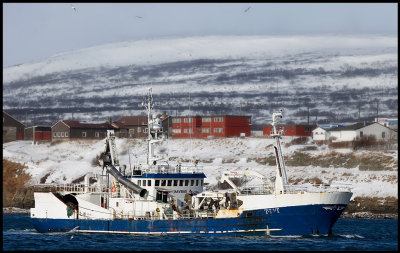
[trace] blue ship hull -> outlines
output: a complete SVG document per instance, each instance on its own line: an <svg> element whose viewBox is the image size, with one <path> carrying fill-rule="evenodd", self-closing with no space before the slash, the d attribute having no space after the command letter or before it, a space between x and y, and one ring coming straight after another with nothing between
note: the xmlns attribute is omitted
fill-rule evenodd
<svg viewBox="0 0 400 253"><path fill-rule="evenodd" d="M268 234L274 236L309 235L316 234L324 235L331 234L333 226L347 205L328 205L313 205L275 208L246 211L236 218L205 218L170 220L95 220L73 219L54 219L32 218L33 226L40 232L54 232L69 231L75 228L76 232L121 233L150 234L196 234L229 235L243 233L255 235L262 234Z"/></svg>

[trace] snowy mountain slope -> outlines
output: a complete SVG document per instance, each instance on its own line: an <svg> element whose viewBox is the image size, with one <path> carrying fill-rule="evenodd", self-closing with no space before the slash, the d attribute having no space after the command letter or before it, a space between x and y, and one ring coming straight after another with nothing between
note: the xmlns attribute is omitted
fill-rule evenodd
<svg viewBox="0 0 400 253"><path fill-rule="evenodd" d="M376 115L377 99L379 99L379 116L397 117L398 88L397 79L397 38L380 36L295 36L289 37L253 36L214 36L160 39L124 42L102 45L70 52L61 53L40 62L24 64L3 69L3 108L21 120L27 120L29 124L54 124L57 120L71 118L73 112L76 119L96 122L101 122L111 117L115 120L122 115L137 115L143 112L139 105L147 87L152 86L158 112L166 112L173 115L206 114L244 114L253 116L253 126L258 128L267 123L272 111L283 109L287 115L286 119L298 123L306 121L308 107L312 121L352 123L358 114L358 106L360 105L362 120L370 120Z"/></svg>
<svg viewBox="0 0 400 253"><path fill-rule="evenodd" d="M222 170L230 169L244 170L248 168L269 176L275 177L275 166L263 165L257 162L254 158L263 158L272 155L272 139L264 138L230 138L226 139L200 140L176 139L169 139L156 148L156 153L162 153L176 161L179 158L190 162L195 157L199 159L207 178L205 182L211 187L215 186ZM76 141L53 144L41 144L33 145L28 141L18 141L3 144L3 157L15 162L24 163L28 166L27 170L32 176L32 183L36 184L43 180L47 183L55 182L60 183L69 183L89 172L100 172L98 167L92 165L94 158L104 150L104 140L100 141ZM287 166L287 172L289 180L305 183L309 180L317 178L323 183L329 184L334 183L342 183L351 184L354 193L353 198L360 196L375 196L380 197L393 196L398 197L398 171L397 164L390 170L381 170L377 171L361 170L357 167L351 168L327 168L316 166ZM126 164L128 172L130 168L130 158L132 168L134 164L146 162L146 140L132 140L115 138L119 154L120 164ZM335 151L341 153L348 153L352 151L347 149L339 150L330 150L322 145L315 150L306 152L314 157ZM292 156L294 152L302 149L302 145L293 145L283 149L283 155ZM358 151L353 154L358 157L364 155L382 155L382 151L377 152L371 151ZM384 154L392 157L397 161L398 150ZM282 146L291 141L292 137L283 137ZM257 180L249 182L256 184Z"/></svg>

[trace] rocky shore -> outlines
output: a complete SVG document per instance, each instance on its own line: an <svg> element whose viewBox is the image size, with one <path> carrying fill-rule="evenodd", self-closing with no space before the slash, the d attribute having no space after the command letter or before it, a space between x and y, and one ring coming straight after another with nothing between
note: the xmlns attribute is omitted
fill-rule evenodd
<svg viewBox="0 0 400 253"><path fill-rule="evenodd" d="M347 218L366 219L398 219L398 214L389 213L387 214L378 214L367 212L357 212L353 213L343 212L340 218Z"/></svg>

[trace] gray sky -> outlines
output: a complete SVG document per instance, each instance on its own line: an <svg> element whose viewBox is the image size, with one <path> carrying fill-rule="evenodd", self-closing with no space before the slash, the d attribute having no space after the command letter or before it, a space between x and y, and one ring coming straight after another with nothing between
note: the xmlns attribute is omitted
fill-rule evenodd
<svg viewBox="0 0 400 253"><path fill-rule="evenodd" d="M231 35L290 35L313 34L366 34L397 35L398 25L398 3L392 3L79 3L73 4L77 11L72 8L70 3L3 3L3 67L35 61L47 58L56 53L113 42L172 36ZM252 7L246 12L247 7Z"/></svg>

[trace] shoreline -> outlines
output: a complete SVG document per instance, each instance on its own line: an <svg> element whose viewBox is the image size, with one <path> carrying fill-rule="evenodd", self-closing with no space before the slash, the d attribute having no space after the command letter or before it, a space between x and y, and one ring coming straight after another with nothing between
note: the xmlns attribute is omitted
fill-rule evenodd
<svg viewBox="0 0 400 253"><path fill-rule="evenodd" d="M379 214L375 214L367 212L358 212L350 213L344 212L340 217L340 218L351 219L398 219L398 214L396 213ZM3 207L3 214L28 214L30 213L30 209L25 209L14 207Z"/></svg>

